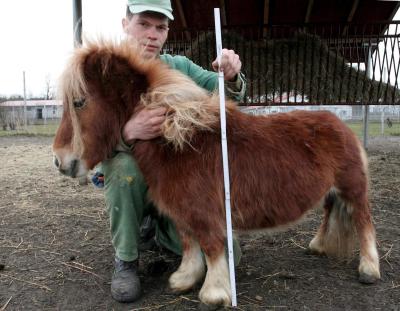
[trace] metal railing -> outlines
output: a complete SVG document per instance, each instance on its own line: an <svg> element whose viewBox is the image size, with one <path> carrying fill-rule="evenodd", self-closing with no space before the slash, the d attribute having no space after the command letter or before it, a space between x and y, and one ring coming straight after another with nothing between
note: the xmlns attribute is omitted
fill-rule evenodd
<svg viewBox="0 0 400 311"><path fill-rule="evenodd" d="M400 30L400 22L389 21L370 24L343 23L339 24L306 24L247 26L223 28L223 46L234 50L240 55L248 84L247 93L242 105L377 105L397 104L400 102L399 60L400 44L399 40ZM186 29L179 32L171 32L165 48L166 53L185 55L204 68L211 69L211 63L215 58L215 37L213 29L199 30Z"/></svg>

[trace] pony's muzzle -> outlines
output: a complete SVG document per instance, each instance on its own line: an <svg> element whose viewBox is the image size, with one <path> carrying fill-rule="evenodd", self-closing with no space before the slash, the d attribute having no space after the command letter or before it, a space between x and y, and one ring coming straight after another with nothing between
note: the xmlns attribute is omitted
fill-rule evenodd
<svg viewBox="0 0 400 311"><path fill-rule="evenodd" d="M76 158L73 158L63 161L58 158L57 155L54 155L53 162L55 166L61 174L74 178L79 177L85 175L86 171L83 166L80 160Z"/></svg>

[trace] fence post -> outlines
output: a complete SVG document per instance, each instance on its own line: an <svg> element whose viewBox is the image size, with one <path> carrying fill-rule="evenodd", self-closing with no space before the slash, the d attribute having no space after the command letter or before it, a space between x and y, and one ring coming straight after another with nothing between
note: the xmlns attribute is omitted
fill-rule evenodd
<svg viewBox="0 0 400 311"><path fill-rule="evenodd" d="M24 127L26 131L27 129L27 109L26 94L26 90L25 75L25 71L23 71L23 86L24 108Z"/></svg>
<svg viewBox="0 0 400 311"><path fill-rule="evenodd" d="M73 31L74 47L76 47L82 44L82 5L81 0L73 0Z"/></svg>
<svg viewBox="0 0 400 311"><path fill-rule="evenodd" d="M369 105L367 104L365 105L364 106L364 110L363 129L363 145L366 150L368 147L368 133L369 113ZM372 79L373 76L372 71L372 49L370 45L368 48L368 53L366 65L366 70L368 78Z"/></svg>

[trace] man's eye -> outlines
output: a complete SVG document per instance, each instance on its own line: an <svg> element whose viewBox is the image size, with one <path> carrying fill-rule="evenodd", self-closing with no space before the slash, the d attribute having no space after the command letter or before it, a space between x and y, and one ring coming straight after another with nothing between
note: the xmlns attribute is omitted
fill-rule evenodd
<svg viewBox="0 0 400 311"><path fill-rule="evenodd" d="M75 109L79 109L83 107L85 104L85 99L76 99L78 100L74 100L73 103Z"/></svg>

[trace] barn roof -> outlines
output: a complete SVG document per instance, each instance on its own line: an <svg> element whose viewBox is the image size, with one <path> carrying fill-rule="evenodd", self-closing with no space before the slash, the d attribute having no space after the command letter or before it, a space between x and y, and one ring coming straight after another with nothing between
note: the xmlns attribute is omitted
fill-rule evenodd
<svg viewBox="0 0 400 311"><path fill-rule="evenodd" d="M399 1L359 0L250 0L246 1L240 0L210 0L194 1L172 0L172 4L175 19L171 24L171 30L196 29L214 28L213 8L221 8L221 26L265 25L303 23L336 23L351 22L363 24L368 24L383 21L392 20L400 5Z"/></svg>

